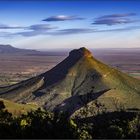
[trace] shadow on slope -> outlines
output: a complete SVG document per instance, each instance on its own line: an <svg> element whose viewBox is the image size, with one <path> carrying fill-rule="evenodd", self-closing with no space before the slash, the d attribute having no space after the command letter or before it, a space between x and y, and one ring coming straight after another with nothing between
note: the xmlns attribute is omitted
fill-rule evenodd
<svg viewBox="0 0 140 140"><path fill-rule="evenodd" d="M74 112L87 104L92 101L96 99L102 95L106 92L110 90L111 89L107 89L94 93L93 90L90 92L84 95L75 95L65 100L60 104L56 107L55 107L54 111L58 111L62 110L67 112L68 117L70 117Z"/></svg>

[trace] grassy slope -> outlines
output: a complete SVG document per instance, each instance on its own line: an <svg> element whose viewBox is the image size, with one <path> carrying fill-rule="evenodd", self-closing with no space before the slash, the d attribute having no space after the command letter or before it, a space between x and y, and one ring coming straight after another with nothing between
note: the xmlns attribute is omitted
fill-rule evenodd
<svg viewBox="0 0 140 140"><path fill-rule="evenodd" d="M105 89L110 89L110 90L106 92L97 99L100 103L104 104L109 110L116 110L116 105L119 109L120 106L124 106L127 108L140 108L140 81L128 75L106 65L93 58L84 58L79 61L71 68L66 76L61 82L59 80L59 85L61 88L64 87L69 88L72 92L70 93L74 96L75 95L82 95L87 93L92 90L92 87L94 87L94 93L96 93ZM63 108L70 108L71 105L67 102L69 97L65 97L67 98L62 104ZM73 105L77 98L73 98L72 102L71 102ZM91 101L89 104L90 106L90 103L95 101ZM72 97L69 94L70 98ZM93 79L91 78L93 75ZM91 106L93 105L92 103Z"/></svg>
<svg viewBox="0 0 140 140"><path fill-rule="evenodd" d="M38 108L38 106L33 104L21 104L15 103L11 101L5 100L1 98L0 97L0 101L3 101L5 106L7 110L15 116L16 116L27 113L28 112L32 110L34 110Z"/></svg>
<svg viewBox="0 0 140 140"><path fill-rule="evenodd" d="M93 62L93 58L89 58L88 61L86 59L83 66L86 67L92 71L95 70L101 75L101 79L100 79L105 85L111 89L101 96L98 99L99 102L105 105L105 107L109 110L116 110L116 107L135 108L140 108L140 80L134 78L126 74L119 71L104 64L95 59ZM94 108L90 106L93 106L95 101L91 101L88 105L93 109ZM81 109L75 112L76 113L81 112L79 111L83 109L82 107Z"/></svg>
<svg viewBox="0 0 140 140"><path fill-rule="evenodd" d="M36 77L34 77L21 82L14 85L13 85L6 87L0 88L0 93L1 98L5 98L9 100L11 100L15 102L16 101L20 101L21 97L22 97L23 102L25 100L27 100L25 99L29 97L28 96L32 95L32 92L36 91L39 87L40 89L40 85L41 87L44 81L43 80L43 79L38 76ZM2 94L5 93L7 94Z"/></svg>
<svg viewBox="0 0 140 140"><path fill-rule="evenodd" d="M52 73L48 74L47 73L46 83L49 79L53 81L57 76L58 72L62 74L64 74L64 76L60 78L52 84L51 85L51 86L47 88L45 84L44 90L42 89L44 93L42 96L38 96L37 100L36 101L41 105L47 104L48 108L56 105L60 103L64 100L70 97L73 95L85 94L91 90L93 85L95 88L95 92L97 92L103 90L107 88L110 88L111 90L107 92L98 99L103 102L107 105L107 106L112 108L112 102L114 98L120 102L127 104L128 107L139 107L140 109L140 81L121 72L106 65L91 57L87 57L89 58L81 58L80 60L68 67L68 72L66 68L65 73L62 70L66 67L67 67L69 60L58 65L54 69ZM12 98L14 95L16 99L19 93L17 92L26 92L25 96L32 93L34 90L38 90L38 89L43 83L43 79L37 78L37 77L35 78L30 79L23 83L17 84L8 88L2 89L1 93L4 89L5 91L12 90L10 91L12 92L8 93L8 98ZM26 98L22 96L22 100L26 100ZM4 95L2 96L7 96L7 93ZM94 80L91 77L93 76ZM48 76L51 75L50 77ZM48 94L51 93L53 94Z"/></svg>
<svg viewBox="0 0 140 140"><path fill-rule="evenodd" d="M140 108L140 102L139 104L140 98L140 80L134 78L126 74L108 66L97 60L93 58L87 58L79 61L75 66L70 69L67 76L62 81L62 86L60 87L65 87L67 88L71 86L72 88L69 89L73 90L75 89L80 85L84 87L81 88L81 92L85 91L84 90L88 92L90 90L86 88L88 88L92 86L92 84L95 88L95 91L97 91L105 88L106 87L110 88L111 90L107 92L107 94L101 96L112 98L116 98L122 102L126 102L130 104L128 105L134 105L132 104L139 105ZM89 79L85 76L90 73L95 74L95 76L96 76L94 81L89 81L90 83L87 82L87 85L86 83ZM85 80L85 85L83 84L84 85L80 84ZM100 76L99 78L98 76L99 74ZM96 80L97 77L98 80ZM72 80L72 82L69 81ZM74 81L74 85L73 83Z"/></svg>

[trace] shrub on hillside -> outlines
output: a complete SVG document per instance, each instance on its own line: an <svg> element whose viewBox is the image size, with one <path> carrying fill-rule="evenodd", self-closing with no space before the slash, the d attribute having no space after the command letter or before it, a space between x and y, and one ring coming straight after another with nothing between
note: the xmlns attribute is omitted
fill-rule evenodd
<svg viewBox="0 0 140 140"><path fill-rule="evenodd" d="M35 111L28 112L26 115L22 115L18 117L13 117L11 113L8 112L5 108L4 104L0 101L0 138L32 138L61 139L84 139L101 138L105 139L112 138L122 139L123 138L140 138L140 116L138 113L134 112L129 112L125 110L121 111L111 112L106 112L102 111L102 114L100 110L100 112L94 116L83 118L77 118L73 119L69 118L68 117L66 113L54 112L54 113L39 109Z"/></svg>

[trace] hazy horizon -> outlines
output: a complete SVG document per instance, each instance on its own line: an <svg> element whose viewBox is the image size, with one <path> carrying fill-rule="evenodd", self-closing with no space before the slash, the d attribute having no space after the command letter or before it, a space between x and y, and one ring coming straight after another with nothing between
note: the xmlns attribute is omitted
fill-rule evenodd
<svg viewBox="0 0 140 140"><path fill-rule="evenodd" d="M10 45L12 47L20 49L33 50L39 51L42 52L47 52L45 51L52 52L64 52L62 51L67 52L68 52L72 50L77 49L84 47L92 51L96 50L100 50L98 51L102 50L106 51L105 50L109 51L114 50L122 50L120 51L124 50L125 52L135 50L133 51L140 50L140 48L138 47L129 48L127 47L117 47L119 48L115 47L114 48L112 47L108 48L110 47L101 48L95 47L90 48L86 46L78 46L74 48L75 47L65 48L67 47L63 48L62 47L54 48L43 48L39 47L41 48L36 48L24 47L20 47L9 44L0 44L1 47L1 45L4 46Z"/></svg>

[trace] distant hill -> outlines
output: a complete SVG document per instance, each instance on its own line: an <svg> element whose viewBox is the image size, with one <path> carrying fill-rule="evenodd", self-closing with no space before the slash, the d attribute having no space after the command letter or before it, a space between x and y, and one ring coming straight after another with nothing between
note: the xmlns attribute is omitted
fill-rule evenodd
<svg viewBox="0 0 140 140"><path fill-rule="evenodd" d="M10 45L0 45L0 54L17 54L15 53L22 54L33 54L31 53L35 54L33 53L38 53L39 51L27 49L22 49L16 48Z"/></svg>
<svg viewBox="0 0 140 140"><path fill-rule="evenodd" d="M11 54L16 55L14 54L18 55L22 55L21 54L25 55L40 56L63 56L67 54L65 51L55 51L57 52L53 51L41 51L29 49L22 49L14 47L10 45L1 45L0 43L0 54L9 54L13 55Z"/></svg>
<svg viewBox="0 0 140 140"><path fill-rule="evenodd" d="M131 77L126 74L108 66L108 65L104 64L93 57L91 52L85 48L82 48L71 51L69 54L69 56L60 63L50 70L40 75L11 86L7 87L0 88L0 97L9 100L19 103L35 103L39 105L44 107L49 110L59 110L66 111L72 114L87 104L92 102L94 103L97 99L100 103L104 104L107 109L111 110L115 110L117 105L122 106L126 108L136 108L140 109L140 80Z"/></svg>

